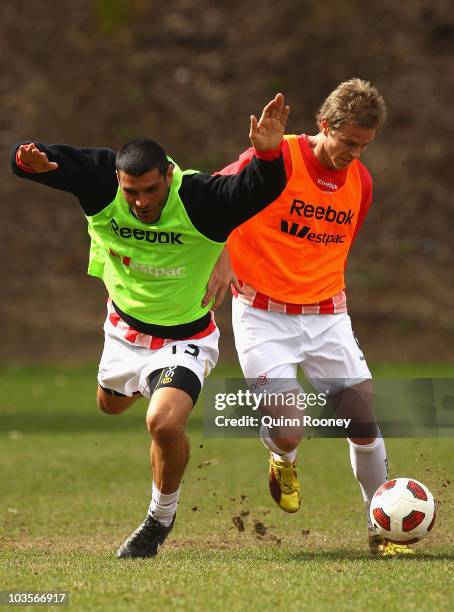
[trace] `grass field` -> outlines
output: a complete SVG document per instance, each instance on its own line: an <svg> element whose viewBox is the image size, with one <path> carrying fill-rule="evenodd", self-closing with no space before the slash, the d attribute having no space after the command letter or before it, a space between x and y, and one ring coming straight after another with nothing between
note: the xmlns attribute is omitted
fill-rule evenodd
<svg viewBox="0 0 454 612"><path fill-rule="evenodd" d="M351 473L345 440L305 440L301 451L303 506L298 515L285 515L273 503L267 491L267 455L258 440L205 438L202 433L202 400L189 421L192 455L185 477L176 525L160 554L156 559L118 561L114 554L119 544L144 518L151 490L148 456L148 435L144 426L145 402L140 402L119 418L98 413L94 400L96 366L75 369L6 367L0 369L0 591L69 591L71 610L331 610L451 610L454 602L454 516L453 439L391 439L387 443L391 475L410 475L428 484L440 503L439 517L431 537L419 544L416 559L370 560L366 546L362 500L358 486ZM452 376L451 367L418 368L417 375ZM401 375L416 375L409 367ZM391 369L376 369L376 373L387 374Z"/></svg>

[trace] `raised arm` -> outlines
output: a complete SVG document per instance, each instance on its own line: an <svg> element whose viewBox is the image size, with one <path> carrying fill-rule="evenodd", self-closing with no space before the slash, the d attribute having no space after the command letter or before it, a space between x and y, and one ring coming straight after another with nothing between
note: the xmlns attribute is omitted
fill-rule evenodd
<svg viewBox="0 0 454 612"><path fill-rule="evenodd" d="M255 154L250 162L238 174L226 176L198 174L186 176L180 189L180 195L192 222L199 231L211 239L220 242L225 241L232 230L259 212L278 197L285 187L286 175L282 155L282 141L286 123L290 110L286 105L282 94L277 94L264 108L259 121L252 115L250 119L250 137L255 149Z"/></svg>
<svg viewBox="0 0 454 612"><path fill-rule="evenodd" d="M11 169L17 176L40 183L49 187L72 193L77 197L85 213L89 215L96 214L116 197L117 181L115 171L115 153L109 149L79 148L64 144L47 145L33 142L15 144L11 152Z"/></svg>
<svg viewBox="0 0 454 612"><path fill-rule="evenodd" d="M281 144L290 110L289 106L285 104L285 100L283 94L279 93L264 107L259 122L253 114L250 118L250 129L249 136L252 144L257 152L262 152L277 149Z"/></svg>
<svg viewBox="0 0 454 612"><path fill-rule="evenodd" d="M29 143L27 144L21 144L16 151L16 162L20 168L31 173L41 173L53 171L58 169L58 163L49 161L47 154L43 151L39 150L35 143Z"/></svg>

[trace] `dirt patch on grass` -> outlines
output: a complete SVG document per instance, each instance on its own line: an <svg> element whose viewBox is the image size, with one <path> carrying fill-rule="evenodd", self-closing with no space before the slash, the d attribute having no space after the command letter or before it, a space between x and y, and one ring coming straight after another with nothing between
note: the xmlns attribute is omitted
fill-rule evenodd
<svg viewBox="0 0 454 612"><path fill-rule="evenodd" d="M198 537L170 537L166 542L163 550L195 550L203 552L221 550L241 551L247 548L280 547L293 550L297 553L316 553L339 554L343 551L347 554L367 554L368 550L366 533L346 534L341 538L314 531L302 530L288 532L283 526L280 530L273 526L267 526L261 521L252 518L244 523L244 531L240 531L233 525L227 526L218 533L202 534ZM59 535L52 537L39 537L31 538L22 534L17 536L5 536L0 539L0 547L5 551L11 551L64 552L98 552L115 553L123 538L112 535L81 536L77 535ZM440 530L415 546L416 550L422 554L435 556L443 550L450 550L453 559L452 541L449 535Z"/></svg>

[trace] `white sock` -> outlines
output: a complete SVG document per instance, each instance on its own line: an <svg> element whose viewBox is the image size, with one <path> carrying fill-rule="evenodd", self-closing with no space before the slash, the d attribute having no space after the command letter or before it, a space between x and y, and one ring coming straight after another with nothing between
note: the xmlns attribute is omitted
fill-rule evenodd
<svg viewBox="0 0 454 612"><path fill-rule="evenodd" d="M271 452L274 459L278 461L284 461L292 463L296 460L297 452L297 448L290 451L281 450L272 439L270 435L269 430L267 426L261 426L260 433L260 437L262 442Z"/></svg>
<svg viewBox="0 0 454 612"><path fill-rule="evenodd" d="M152 499L148 511L148 515L151 516L157 520L163 525L167 527L171 524L173 517L176 512L178 499L180 494L180 487L174 492L170 494L164 494L159 491L153 481L152 490Z"/></svg>
<svg viewBox="0 0 454 612"><path fill-rule="evenodd" d="M385 445L383 439L380 434L371 444L365 445L358 445L349 440L351 465L355 476L359 483L364 500L367 517L367 523L368 527L372 528L369 512L371 500L374 493L387 479L387 462Z"/></svg>

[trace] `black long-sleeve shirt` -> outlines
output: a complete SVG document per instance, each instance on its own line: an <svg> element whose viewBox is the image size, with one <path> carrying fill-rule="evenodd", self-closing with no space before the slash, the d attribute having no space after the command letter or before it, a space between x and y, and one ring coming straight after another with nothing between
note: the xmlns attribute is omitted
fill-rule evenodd
<svg viewBox="0 0 454 612"><path fill-rule="evenodd" d="M199 173L184 175L179 191L180 198L193 225L200 233L217 242L224 242L233 229L260 211L279 196L286 184L286 175L282 155L270 161L256 157L238 174L226 176ZM118 183L115 170L115 152L109 149L89 148L78 148L64 144L47 145L29 140L20 142L13 146L11 153L11 168L16 175L75 195L86 215L91 216L101 211L114 200L118 189ZM207 316L191 323L169 327L147 324L132 317L121 311L115 306L121 317L132 327L142 332L161 337L181 339L199 332L209 323ZM43 173L34 173L23 170L16 164L16 154L20 144L34 142L40 151L45 152L49 160L58 163L58 169Z"/></svg>
<svg viewBox="0 0 454 612"><path fill-rule="evenodd" d="M272 161L266 161L257 157L239 174L230 176L210 175L199 173L184 176L179 192L180 197L191 221L200 233L217 242L224 242L233 229L257 213L279 196L287 182L282 156ZM61 190L72 193L77 197L85 214L90 216L96 214L113 201L117 192L118 184L115 169L115 152L109 149L87 148L77 148L65 144L47 145L36 143L39 150L45 153L50 161L58 162L58 169L44 173L33 173L22 170L16 165L16 152L21 143L15 144L12 150L11 161L12 171L18 176Z"/></svg>

